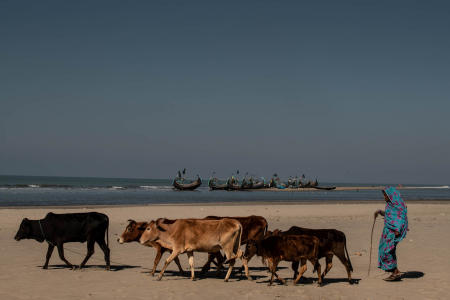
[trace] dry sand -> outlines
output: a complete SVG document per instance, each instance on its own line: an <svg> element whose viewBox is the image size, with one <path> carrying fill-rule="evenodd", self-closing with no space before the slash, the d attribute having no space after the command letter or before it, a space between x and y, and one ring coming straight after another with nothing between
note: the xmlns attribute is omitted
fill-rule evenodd
<svg viewBox="0 0 450 300"><path fill-rule="evenodd" d="M1 224L0 239L1 260L0 285L0 299L215 299L402 299L448 299L450 294L450 242L448 230L450 226L450 204L443 203L433 204L409 203L409 214L410 230L405 240L400 243L398 248L399 268L413 278L405 278L400 282L386 282L381 279L387 275L376 267L377 247L382 228L382 219L377 220L374 237L374 251L371 276L367 277L369 240L373 211L385 207L381 200L379 204L366 204L238 205L219 206L207 205L122 207L48 208L0 209ZM335 256L333 268L326 278L324 286L319 287L314 283L307 283L317 275L311 273L313 267L308 263L307 282L293 287L291 279L286 286L279 285L267 286L268 274L259 257L250 261L251 273L257 279L252 282L235 275L227 284L222 278L214 278L215 272L194 282L187 277L178 276L176 264L172 263L162 281L148 275L156 252L152 249L135 243L121 245L116 242L117 235L121 233L128 219L148 220L163 216L172 218L199 217L210 215L244 216L252 214L261 215L267 218L270 229L286 229L293 225L315 228L336 228L346 233L349 252L354 269L353 278L360 280L359 284L349 285L346 281L345 269ZM47 245L31 240L15 241L13 237L22 218L38 219L44 217L49 210L58 213L71 212L98 211L108 214L110 218L110 247L112 252L113 270L108 272L104 270L103 254L96 244L95 253L88 263L87 269L72 271L63 266L55 250L48 270L41 269L45 256ZM288 263L282 262L278 273L285 278L293 277ZM70 243L65 246L71 250L85 254L86 244ZM206 253L195 253L195 264L198 271L206 259ZM80 264L82 256L66 251L66 256L73 264ZM183 267L188 270L186 255L180 256Z"/></svg>

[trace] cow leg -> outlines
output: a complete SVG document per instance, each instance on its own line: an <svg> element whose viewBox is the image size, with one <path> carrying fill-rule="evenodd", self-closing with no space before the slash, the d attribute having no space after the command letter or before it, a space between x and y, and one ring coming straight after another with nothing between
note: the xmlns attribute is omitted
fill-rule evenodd
<svg viewBox="0 0 450 300"><path fill-rule="evenodd" d="M43 269L48 269L48 266L50 258L54 249L54 245L50 244L48 244L48 249L47 251L45 265L44 263Z"/></svg>
<svg viewBox="0 0 450 300"><path fill-rule="evenodd" d="M245 273L246 277L250 280L252 280L252 279L249 274L249 271L248 264L250 260L253 256L249 256L251 257L243 258L243 260L242 260Z"/></svg>
<svg viewBox="0 0 450 300"><path fill-rule="evenodd" d="M280 282L284 285L286 284L286 282L283 278L279 277L277 273L275 272L273 273Z"/></svg>
<svg viewBox="0 0 450 300"><path fill-rule="evenodd" d="M271 276L268 286L269 285L270 287L273 283L274 274L272 271Z"/></svg>
<svg viewBox="0 0 450 300"><path fill-rule="evenodd" d="M228 282L228 280L231 274L236 261L236 259L232 250L228 251L227 252L224 248L225 255L227 259L229 262L229 267L227 273L225 277L225 282Z"/></svg>
<svg viewBox="0 0 450 300"><path fill-rule="evenodd" d="M297 284L307 269L306 260L307 259L302 258L300 263L301 263L300 271L297 277L294 282L294 285Z"/></svg>
<svg viewBox="0 0 450 300"><path fill-rule="evenodd" d="M345 267L347 272L348 278L349 283L352 284L353 282L351 277L350 264L345 255L344 250L343 248L338 251L337 250L334 254L338 257L341 262Z"/></svg>
<svg viewBox="0 0 450 300"><path fill-rule="evenodd" d="M66 263L66 265L73 269L74 269L74 266L69 262L65 259L64 254L64 250L63 245L62 243L58 243L57 246L59 256L62 261Z"/></svg>
<svg viewBox="0 0 450 300"><path fill-rule="evenodd" d="M212 253L208 253L208 259L206 263L204 265L201 270L201 274L204 274L209 271L211 263L213 262L215 256L216 255Z"/></svg>
<svg viewBox="0 0 450 300"><path fill-rule="evenodd" d="M332 264L333 254L329 255L326 256L326 268L323 273L321 277L322 277L322 279L324 278L327 273L331 270L332 266Z"/></svg>
<svg viewBox="0 0 450 300"><path fill-rule="evenodd" d="M216 268L216 276L219 276L221 272L225 258L219 251L214 254L217 261ZM214 259L212 262L214 263Z"/></svg>
<svg viewBox="0 0 450 300"><path fill-rule="evenodd" d="M185 273L181 265L180 261L178 257L175 257L174 260L178 267L181 274L182 275L186 274Z"/></svg>
<svg viewBox="0 0 450 300"><path fill-rule="evenodd" d="M321 267L321 266L318 259L312 259L314 260L310 260L313 265L314 265L314 269L316 272L318 276L318 285L321 286L322 284Z"/></svg>
<svg viewBox="0 0 450 300"><path fill-rule="evenodd" d="M235 260L231 260L229 266L225 279L225 283L226 281L227 283L230 276L234 266L235 262Z"/></svg>
<svg viewBox="0 0 450 300"><path fill-rule="evenodd" d="M249 270L248 263L249 259L245 258L244 257L242 261L245 272L245 275L248 280L253 280L253 279L249 274Z"/></svg>
<svg viewBox="0 0 450 300"><path fill-rule="evenodd" d="M106 244L104 238L100 238L102 239L97 240L97 242L100 247L104 253L104 257L106 264L106 270L110 270L110 250Z"/></svg>
<svg viewBox="0 0 450 300"><path fill-rule="evenodd" d="M298 274L299 261L293 261L291 267L294 272L293 279L294 281L297 276Z"/></svg>
<svg viewBox="0 0 450 300"><path fill-rule="evenodd" d="M161 259L162 255L167 249L160 246L155 246L157 252L154 260L153 267L153 268L150 274L152 275L150 276L154 276L154 275L156 271L157 266L159 263Z"/></svg>
<svg viewBox="0 0 450 300"><path fill-rule="evenodd" d="M271 280L272 282L270 283L271 285L273 281L273 275L284 285L286 283L284 279L280 277L279 276L276 272L277 271L277 267L280 261L277 257L276 259L273 259L269 260L269 270L271 271L272 275Z"/></svg>
<svg viewBox="0 0 450 300"><path fill-rule="evenodd" d="M194 263L194 255L192 251L191 251L187 252L187 254L188 258L191 271L191 279L194 280L195 280L195 276Z"/></svg>
<svg viewBox="0 0 450 300"><path fill-rule="evenodd" d="M157 280L161 280L165 271L167 267L173 259L174 260L179 255L179 251L172 251L171 255L168 257L163 267L160 272L159 276L158 276Z"/></svg>
<svg viewBox="0 0 450 300"><path fill-rule="evenodd" d="M88 239L87 244L87 254L86 256L82 262L79 267L80 269L84 267L89 258L94 254L94 247L95 241L90 239Z"/></svg>

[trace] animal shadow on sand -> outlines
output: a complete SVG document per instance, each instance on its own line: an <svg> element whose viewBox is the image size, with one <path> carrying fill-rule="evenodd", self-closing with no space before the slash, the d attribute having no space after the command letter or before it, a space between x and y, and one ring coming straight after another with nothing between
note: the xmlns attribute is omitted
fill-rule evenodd
<svg viewBox="0 0 450 300"><path fill-rule="evenodd" d="M322 286L324 286L330 284L337 283L341 283L341 282L349 284L348 278L329 278L325 277L324 279L323 277ZM361 279L359 278L352 278L351 283L352 284L359 284L359 283ZM317 278L315 278L315 281L317 281Z"/></svg>
<svg viewBox="0 0 450 300"><path fill-rule="evenodd" d="M317 277L305 277L303 276L297 284L298 285L305 285L316 284L318 280ZM324 286L331 283L339 283L341 282L348 283L348 279L346 278L324 278L321 286ZM292 278L284 278L286 281L286 285L290 285L294 283ZM266 283L266 284L270 282L270 276L267 276L267 280L261 281L256 282L258 283ZM352 279L352 284L358 284L361 279ZM283 285L280 281L276 280L274 280L274 284Z"/></svg>
<svg viewBox="0 0 450 300"><path fill-rule="evenodd" d="M216 272L216 269L212 269L205 273L201 273L201 268L195 270L196 280L213 279L224 279L227 270L223 270L219 273ZM184 273L180 273L179 271L166 270L164 273L164 277L168 277L172 280L182 280L189 279L191 274L189 269L184 271ZM239 268L233 268L233 271L230 276L230 279L234 279L239 281L244 279L247 280L244 273L239 272ZM267 276L253 275L252 276L253 279L259 279ZM145 269L147 270L140 273L149 274L150 276L151 271L150 269ZM155 279L158 277L160 270L156 270L154 277ZM260 268L263 269L265 268Z"/></svg>
<svg viewBox="0 0 450 300"><path fill-rule="evenodd" d="M421 278L426 274L420 271L408 271L401 274L401 279L414 279Z"/></svg>
<svg viewBox="0 0 450 300"><path fill-rule="evenodd" d="M127 265L111 265L109 271L115 272L116 271L120 271L126 269L138 268L141 266ZM105 265L86 265L81 269L80 270L78 266L74 265L75 269L73 270L78 270L76 271L87 269L94 269L105 270ZM70 267L64 264L60 264L56 265L50 265L48 266L48 270L57 269L71 269ZM37 266L40 268L44 267L41 265L42 266Z"/></svg>

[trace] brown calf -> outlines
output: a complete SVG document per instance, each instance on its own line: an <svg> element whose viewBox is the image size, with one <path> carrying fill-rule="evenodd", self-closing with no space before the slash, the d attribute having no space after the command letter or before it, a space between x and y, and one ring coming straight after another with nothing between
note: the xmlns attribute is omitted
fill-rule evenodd
<svg viewBox="0 0 450 300"><path fill-rule="evenodd" d="M346 242L346 237L344 233L335 229L311 229L294 226L292 226L289 230L285 231L276 230L272 233L267 234L278 235L310 235L319 238L319 253L318 258L326 257L326 268L321 276L323 278L330 270L332 266L332 261L333 255L336 255L345 267L347 272L349 284L352 284L351 272L353 271L352 265L347 251ZM292 262L292 268L294 271L294 278L298 272L297 270L299 265L298 262Z"/></svg>
<svg viewBox="0 0 450 300"><path fill-rule="evenodd" d="M322 282L320 274L321 267L318 261L319 243L319 239L313 236L303 235L296 235L294 236L270 236L258 241L249 241L246 246L244 257L250 257L256 254L257 255L262 257L267 262L269 270L272 274L270 280L269 285L272 285L274 277L275 276L285 285L285 280L279 277L276 272L279 261L287 261L296 262L300 261L301 265L300 272L294 282L294 285L298 283L304 273L307 269L306 261L308 260L314 265L314 271L317 270L319 286Z"/></svg>

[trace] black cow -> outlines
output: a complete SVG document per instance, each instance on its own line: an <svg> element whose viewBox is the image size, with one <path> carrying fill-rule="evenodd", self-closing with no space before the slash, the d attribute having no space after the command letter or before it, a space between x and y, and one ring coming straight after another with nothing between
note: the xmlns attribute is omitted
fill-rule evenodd
<svg viewBox="0 0 450 300"><path fill-rule="evenodd" d="M15 240L28 239L34 239L40 242L47 241L48 247L44 269L48 269L48 264L54 248L56 245L60 258L71 268L75 267L65 259L63 245L67 242L87 242L87 254L79 267L82 268L94 252L94 245L96 241L103 251L106 264L106 269L110 270L110 254L108 233L109 223L109 218L104 214L96 212L82 213L56 214L49 212L44 219L36 220L31 220L24 218L21 223L18 231L15 236ZM106 243L105 240L105 233L106 235Z"/></svg>
<svg viewBox="0 0 450 300"><path fill-rule="evenodd" d="M346 237L344 233L335 229L311 229L294 226L292 226L289 230L285 231L276 230L272 232L268 232L267 235L310 235L319 238L319 253L318 258L326 257L326 268L322 274L322 278L329 272L332 266L332 261L333 255L336 255L345 267L347 272L349 283L352 284L351 272L353 271L352 265L347 251L346 242ZM292 262L292 268L295 271L294 278L298 273L299 262Z"/></svg>

